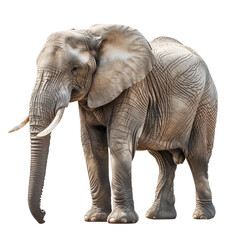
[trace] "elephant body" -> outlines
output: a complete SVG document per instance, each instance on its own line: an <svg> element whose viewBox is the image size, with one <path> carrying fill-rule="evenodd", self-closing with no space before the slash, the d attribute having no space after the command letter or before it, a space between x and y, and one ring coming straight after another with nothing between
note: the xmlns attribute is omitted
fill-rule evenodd
<svg viewBox="0 0 240 240"><path fill-rule="evenodd" d="M94 111L86 106L87 103L79 103L80 111L86 111L84 115L89 115L90 122L97 126L110 127L113 132L111 119L118 119L119 123L124 122L129 118L133 119L134 124L138 126L134 141L134 149L139 150L153 150L158 151L180 149L187 155L189 154L189 140L192 132L192 128L199 123L199 127L208 124L207 129L208 135L206 139L208 141L209 153L213 144L214 133L217 111L217 92L207 67L201 57L191 49L183 45L179 42L171 38L159 37L150 43L157 61L151 72L140 82L126 90L116 99L110 103L94 110ZM194 122L199 116L204 123ZM114 131L120 131L121 126L117 124L117 129ZM128 111L123 113L123 109L128 109ZM137 126L132 126L133 130Z"/></svg>
<svg viewBox="0 0 240 240"><path fill-rule="evenodd" d="M150 43L157 61L151 72L140 82L124 91L120 96L111 102L95 110L89 109L86 104L79 102L82 131L82 142L87 160L93 151L89 150L98 146L99 142L89 136L85 131L85 127L94 126L98 132L100 128L105 138L105 148L110 147L111 154L118 154L122 151L120 158L133 158L135 150L148 150L156 159L159 165L160 171L158 181L170 181L170 186L165 194L164 183L162 187L158 186L156 192L161 192L169 197L173 187L174 172L177 164L182 163L186 157L189 161L190 167L199 157L199 162L196 171L202 167L206 172L208 161L211 155L213 145L217 111L217 94L216 89L206 65L199 55L192 50L173 39L164 37L160 37ZM163 208L170 209L167 213L164 213L159 205L156 210L154 206L147 212L147 217L152 218L173 218L177 216L173 206L174 202L174 196L171 196ZM196 210L194 216L196 218L210 218L214 216L215 209L210 202L209 212ZM95 211L91 212L86 215L86 220L96 219L99 220ZM126 221L126 217L124 213L120 221ZM155 202L160 200L165 198L157 196ZM169 160L171 167L165 165ZM87 143L90 139L91 148ZM195 179L194 167L192 170ZM116 214L114 214L113 219L115 219ZM99 134L94 133L95 137ZM129 221L133 221L130 217ZM209 193L206 194L210 197Z"/></svg>
<svg viewBox="0 0 240 240"><path fill-rule="evenodd" d="M173 189L173 182L177 165L187 159L193 176L196 188L196 208L192 217L199 219L206 219L213 218L215 214L208 178L208 163L212 152L217 112L217 92L207 67L201 57L194 51L172 38L160 37L149 43L136 29L121 25L95 25L88 30L77 30L73 29L51 34L37 60L38 70L37 80L31 97L29 115L23 122L11 131L15 131L30 121L31 153L31 167L28 198L30 212L39 223L43 223L45 213L40 207L40 203L46 168L51 132L60 120L69 102L78 101L79 107L81 127L81 138L88 171L92 200L92 206L85 216L85 221L107 221L111 223L133 223L138 220L138 216L134 209L131 179L131 163L136 150L147 150L156 159L159 169L159 175L154 202L152 206L147 212L146 217L154 219L172 219L176 217L175 200ZM110 186L108 168L109 152L112 166L112 192ZM111 195L113 199L113 209L111 203Z"/></svg>

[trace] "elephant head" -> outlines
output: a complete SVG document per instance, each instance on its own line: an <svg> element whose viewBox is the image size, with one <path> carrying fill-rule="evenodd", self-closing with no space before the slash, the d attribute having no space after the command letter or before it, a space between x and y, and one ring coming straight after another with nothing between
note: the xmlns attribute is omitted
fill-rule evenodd
<svg viewBox="0 0 240 240"><path fill-rule="evenodd" d="M30 102L29 115L22 123L10 131L14 131L25 125L29 119L30 126L31 148L31 165L29 185L28 200L30 210L35 219L40 223L45 222L43 220L45 213L40 207L41 198L45 175L50 139L50 133L60 120L66 107L68 106L69 102L79 101L80 105L88 105L89 108L98 108L112 101L119 96L122 91L142 80L151 70L154 63L154 56L146 39L136 30L132 28L120 25L95 25L87 30L77 30L73 29L54 33L49 36L44 47L40 53L37 62L37 79L32 94Z"/></svg>

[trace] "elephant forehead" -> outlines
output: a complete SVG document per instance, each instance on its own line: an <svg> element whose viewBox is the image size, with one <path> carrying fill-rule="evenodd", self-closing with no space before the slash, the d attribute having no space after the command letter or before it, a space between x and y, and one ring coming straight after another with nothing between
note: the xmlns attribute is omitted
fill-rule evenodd
<svg viewBox="0 0 240 240"><path fill-rule="evenodd" d="M66 46L70 46L73 48L77 48L77 49L81 48L85 48L86 50L86 40L87 36L83 31L79 31L67 30L66 31L62 31L53 33L49 36L46 42L46 45L57 45L63 48L63 50Z"/></svg>
<svg viewBox="0 0 240 240"><path fill-rule="evenodd" d="M37 63L41 65L43 64L46 65L48 64L53 65L53 64L58 66L59 67L63 64L67 64L73 62L79 62L79 60L82 64L86 64L90 59L90 53L87 51L85 46L84 46L77 48L73 48L69 45L64 47L64 48L56 44L50 44L52 45L47 44L41 52L38 58Z"/></svg>
<svg viewBox="0 0 240 240"><path fill-rule="evenodd" d="M81 38L84 38L84 34L83 32L79 32L78 30L78 32L71 30L67 30L63 31L60 31L52 33L48 36L47 41L56 40L62 40L64 41L69 39L70 38L80 39L81 41Z"/></svg>
<svg viewBox="0 0 240 240"><path fill-rule="evenodd" d="M64 50L65 52L65 56L67 61L77 60L81 62L83 64L87 64L85 63L89 62L90 56L90 54L88 50L87 50L85 45L79 45L78 48L67 45Z"/></svg>
<svg viewBox="0 0 240 240"><path fill-rule="evenodd" d="M82 63L85 64L89 61L90 57L90 54L87 48L84 34L77 34L73 33L70 31L62 31L64 32L60 32L54 33L49 36L45 45L44 51L47 55L51 57L56 58L63 60L65 60L68 62L73 60L78 60Z"/></svg>
<svg viewBox="0 0 240 240"><path fill-rule="evenodd" d="M45 46L39 55L37 61L38 66L44 67L45 66L50 65L48 66L53 66L55 67L60 66L61 60L62 59L64 55L64 51L61 47L57 46Z"/></svg>

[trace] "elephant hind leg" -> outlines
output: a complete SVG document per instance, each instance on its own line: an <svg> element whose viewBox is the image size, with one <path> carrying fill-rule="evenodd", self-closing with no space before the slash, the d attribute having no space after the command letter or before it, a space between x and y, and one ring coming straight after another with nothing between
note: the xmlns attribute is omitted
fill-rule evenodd
<svg viewBox="0 0 240 240"><path fill-rule="evenodd" d="M166 151L162 151L160 152L151 150L149 153L154 156L158 164L159 168L159 173L158 182L155 195L155 199L153 204L151 208L147 211L146 216L147 218L154 219L175 219L176 217L176 211L174 206L175 200L174 194L173 191L173 182L175 175L176 165L173 160L173 156L170 152Z"/></svg>
<svg viewBox="0 0 240 240"><path fill-rule="evenodd" d="M188 152L186 156L188 162L194 179L196 191L196 208L193 214L193 218L198 219L209 219L215 217L215 210L214 206L212 202L212 197L211 190L209 185L208 176L208 165L209 161L212 151L213 144L216 119L216 106L208 107L211 105L206 103L199 106L193 125L189 141Z"/></svg>

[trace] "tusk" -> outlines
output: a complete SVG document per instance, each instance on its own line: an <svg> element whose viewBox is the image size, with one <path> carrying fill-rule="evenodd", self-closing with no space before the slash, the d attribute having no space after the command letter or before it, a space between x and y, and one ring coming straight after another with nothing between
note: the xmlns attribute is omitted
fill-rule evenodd
<svg viewBox="0 0 240 240"><path fill-rule="evenodd" d="M16 131L20 129L26 125L29 121L29 116L25 117L23 121L18 125L11 129L8 133L11 133Z"/></svg>
<svg viewBox="0 0 240 240"><path fill-rule="evenodd" d="M63 115L64 111L65 108L62 108L58 110L56 115L51 124L44 130L38 134L37 133L37 137L43 137L47 135L52 132L55 127L57 126L61 119Z"/></svg>

